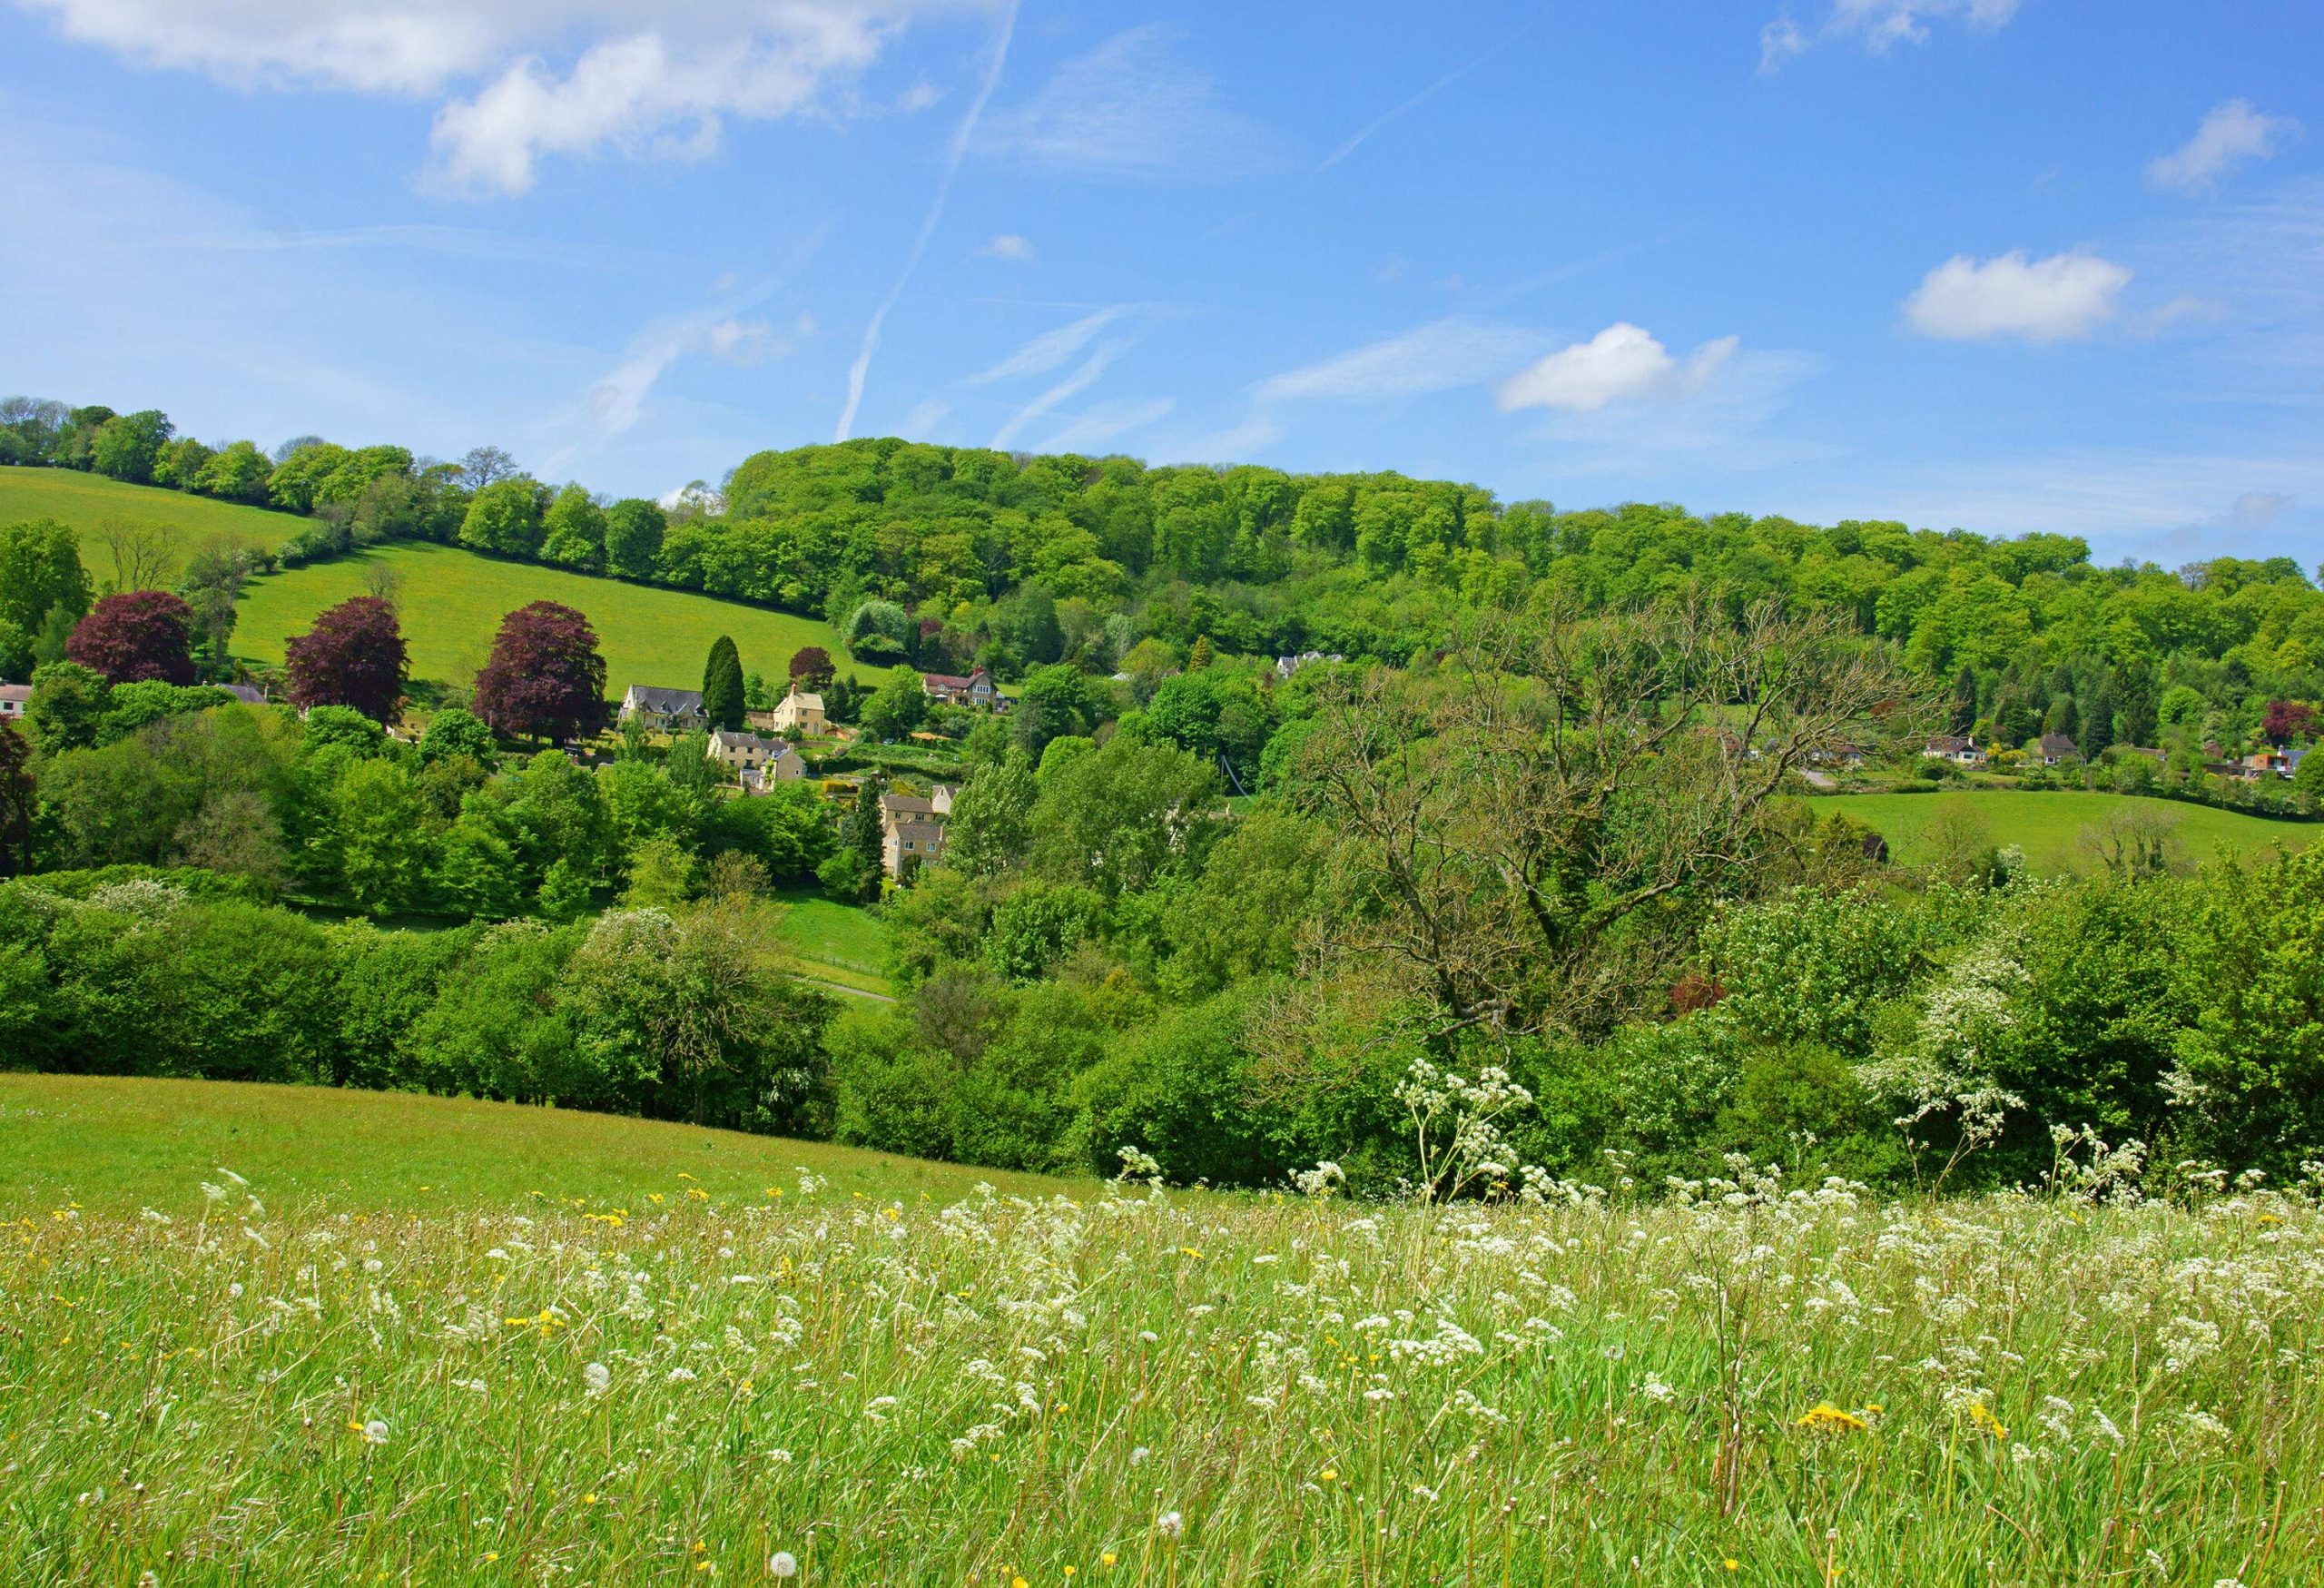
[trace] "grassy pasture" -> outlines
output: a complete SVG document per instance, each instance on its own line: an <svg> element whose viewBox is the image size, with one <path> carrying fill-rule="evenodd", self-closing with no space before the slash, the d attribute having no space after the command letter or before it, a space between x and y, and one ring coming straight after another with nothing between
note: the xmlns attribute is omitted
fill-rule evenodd
<svg viewBox="0 0 2324 1588"><path fill-rule="evenodd" d="M864 908L837 902L810 888L779 890L775 895L784 911L781 937L799 963L802 973L842 987L871 993L887 993L885 928Z"/></svg>
<svg viewBox="0 0 2324 1588"><path fill-rule="evenodd" d="M102 584L113 571L99 531L105 521L116 518L167 528L179 562L215 538L239 544L275 547L290 538L301 524L294 516L165 489L125 484L103 476L67 469L0 466L0 523L50 517L73 528L82 538L83 559L93 578Z"/></svg>
<svg viewBox="0 0 2324 1588"><path fill-rule="evenodd" d="M1983 790L1927 794L1841 794L1813 797L1807 807L1820 816L1840 810L1885 835L1898 863L1918 864L1931 858L1928 828L1942 814L1974 818L1995 843L2021 845L2034 871L2043 873L2088 873L2100 864L2083 841L2083 833L2131 810L2145 813L2171 824L2178 858L2191 864L2211 859L2223 852L2240 855L2260 854L2280 842L2293 852L2306 848L2324 828L2255 816L2175 801L2082 791Z"/></svg>
<svg viewBox="0 0 2324 1588"><path fill-rule="evenodd" d="M221 1165L266 1185L285 1200L363 1212L418 1212L448 1206L583 1202L588 1207L649 1206L647 1197L699 1185L723 1202L762 1199L769 1184L789 1184L802 1165L844 1194L958 1197L980 1179L1030 1191L1058 1184L1034 1177L930 1163L831 1146L578 1111L399 1093L159 1079L92 1078L0 1072L0 1208L10 1218L76 1201L91 1211L133 1214L143 1206L173 1207Z"/></svg>
<svg viewBox="0 0 2324 1588"><path fill-rule="evenodd" d="M560 1115L319 1091L290 1103L252 1088L9 1079L0 1089L0 1169L22 1216L0 1231L0 1541L12 1583L765 1583L1046 1584L1942 1584L2312 1583L2324 1558L2324 1217L2309 1197L2255 1191L2168 1204L2009 1197L1936 1204L1715 1184L1695 1203L1585 1198L1572 1205L1433 1209L1002 1183L769 1141L764 1163L856 1164L853 1183L724 1172L744 1144L631 1122L580 1151Z"/></svg>
<svg viewBox="0 0 2324 1588"><path fill-rule="evenodd" d="M823 646L842 666L852 666L833 628L818 621L687 592L627 584L424 543L399 543L254 580L241 599L232 649L250 660L280 665L287 637L304 631L320 610L349 597L367 593L372 569L383 567L396 575L414 679L465 682L483 665L502 616L530 601L547 598L582 610L598 631L613 697L632 683L698 688L709 646L722 633L734 637L746 668L779 681L793 653L807 645ZM0 467L0 521L54 516L82 533L84 562L101 582L112 567L98 528L109 518L170 526L180 561L216 536L262 546L280 545L300 521L281 514L67 470Z"/></svg>

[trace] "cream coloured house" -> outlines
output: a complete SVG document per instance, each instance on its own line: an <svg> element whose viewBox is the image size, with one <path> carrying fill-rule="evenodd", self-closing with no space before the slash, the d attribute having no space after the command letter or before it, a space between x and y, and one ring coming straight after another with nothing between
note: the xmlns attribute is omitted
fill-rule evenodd
<svg viewBox="0 0 2324 1588"><path fill-rule="evenodd" d="M786 758L799 769L776 775L803 776L804 762L792 746L783 741L743 732L718 729L707 735L706 756L734 773L745 774L765 770Z"/></svg>
<svg viewBox="0 0 2324 1588"><path fill-rule="evenodd" d="M803 735L816 736L826 735L830 728L820 693L803 693L793 687L770 713L763 714L765 723L776 735L796 731Z"/></svg>

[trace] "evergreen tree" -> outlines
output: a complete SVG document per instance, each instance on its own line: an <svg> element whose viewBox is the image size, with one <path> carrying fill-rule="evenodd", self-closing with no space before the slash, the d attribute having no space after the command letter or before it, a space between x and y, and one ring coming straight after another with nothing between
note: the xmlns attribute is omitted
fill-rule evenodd
<svg viewBox="0 0 2324 1588"><path fill-rule="evenodd" d="M1951 713L1951 732L1957 735L1967 735L1976 719L1977 687L1975 676L1972 668L1965 665L1960 670L1954 683Z"/></svg>
<svg viewBox="0 0 2324 1588"><path fill-rule="evenodd" d="M1188 673L1198 673L1209 667L1213 661L1213 651L1207 635L1197 637L1190 654L1187 667Z"/></svg>
<svg viewBox="0 0 2324 1588"><path fill-rule="evenodd" d="M2115 696L2111 684L2102 684L2086 711L2082 713L2083 732L2079 740L2083 760L2094 764L2103 752L2114 743Z"/></svg>
<svg viewBox="0 0 2324 1588"><path fill-rule="evenodd" d="M744 679L737 646L731 637L722 635L710 648L702 688L704 710L710 726L731 731L741 728L746 705Z"/></svg>

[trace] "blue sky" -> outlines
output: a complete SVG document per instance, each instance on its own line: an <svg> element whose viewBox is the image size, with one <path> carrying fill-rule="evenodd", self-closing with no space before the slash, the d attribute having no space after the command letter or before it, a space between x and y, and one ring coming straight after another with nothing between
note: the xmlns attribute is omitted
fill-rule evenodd
<svg viewBox="0 0 2324 1588"><path fill-rule="evenodd" d="M1628 5L1106 5L903 0L0 0L0 390L166 410L204 438L393 439L439 456L493 441L543 475L626 495L718 477L751 450L852 434L1312 469L1393 469L1575 507L1647 498L1723 509L2086 535L2104 557L2324 552L2324 5L2048 0L1706 0Z"/></svg>

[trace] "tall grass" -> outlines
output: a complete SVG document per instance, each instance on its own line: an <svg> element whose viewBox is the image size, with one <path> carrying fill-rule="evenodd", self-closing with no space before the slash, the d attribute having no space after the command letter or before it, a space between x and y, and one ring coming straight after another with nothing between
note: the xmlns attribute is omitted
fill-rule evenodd
<svg viewBox="0 0 2324 1588"><path fill-rule="evenodd" d="M183 1208L128 1218L61 1207L19 1223L0 1262L0 1553L13 1583L757 1582L794 1561L801 1582L1942 1583L2314 1582L2320 1561L2324 1221L2311 1198L2247 1191L2186 1207L2037 1200L1883 1206L1837 1186L1810 1195L1714 1183L1688 1203L1439 1210L1118 1193L904 1205L793 1178L741 1204L679 1177L635 1205L283 1216L222 1176Z"/></svg>

